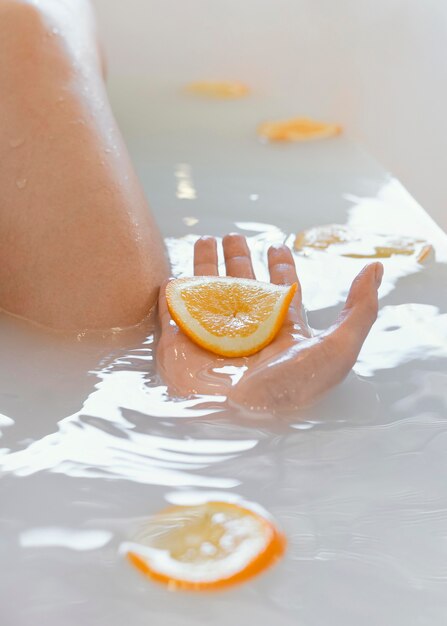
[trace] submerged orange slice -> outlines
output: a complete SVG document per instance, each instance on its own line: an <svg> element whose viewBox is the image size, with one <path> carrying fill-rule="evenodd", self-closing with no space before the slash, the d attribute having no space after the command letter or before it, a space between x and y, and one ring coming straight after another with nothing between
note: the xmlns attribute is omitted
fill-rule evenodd
<svg viewBox="0 0 447 626"><path fill-rule="evenodd" d="M297 252L304 252L314 250L322 251L327 250L342 256L352 258L379 259L389 258L393 256L414 256L418 262L423 262L432 251L432 247L427 241L406 236L400 236L365 232L342 225L333 224L315 227L300 233L296 236L294 247Z"/></svg>
<svg viewBox="0 0 447 626"><path fill-rule="evenodd" d="M280 286L248 279L200 276L196 277L175 279L168 283L166 290L167 303L171 316L184 333L200 346L222 356L235 357L246 356L256 353L271 342L280 330L297 286Z"/></svg>
<svg viewBox="0 0 447 626"><path fill-rule="evenodd" d="M225 502L208 502L200 505L171 507L153 516L147 523L130 546L127 556L132 564L152 579L165 584L171 589L196 590L211 590L244 581L260 572L273 563L284 553L285 539L270 521L248 508Z"/></svg>
<svg viewBox="0 0 447 626"><path fill-rule="evenodd" d="M320 122L307 118L299 117L281 121L265 122L258 127L258 135L271 141L285 141L294 142L321 139L336 136L342 132L342 127L339 125Z"/></svg>
<svg viewBox="0 0 447 626"><path fill-rule="evenodd" d="M239 98L243 97L249 94L250 91L247 85L236 81L199 81L191 83L186 87L187 91L201 96L226 99Z"/></svg>

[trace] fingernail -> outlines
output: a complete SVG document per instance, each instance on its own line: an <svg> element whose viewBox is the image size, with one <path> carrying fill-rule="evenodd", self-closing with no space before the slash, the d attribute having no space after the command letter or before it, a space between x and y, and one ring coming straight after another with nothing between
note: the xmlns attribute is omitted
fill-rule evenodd
<svg viewBox="0 0 447 626"><path fill-rule="evenodd" d="M379 288L382 282L382 280L384 272L384 268L382 264L380 263L376 263L375 274L376 285L378 289Z"/></svg>
<svg viewBox="0 0 447 626"><path fill-rule="evenodd" d="M285 244L281 243L275 243L270 246L270 250L273 252L277 252L284 250L284 248L286 248Z"/></svg>
<svg viewBox="0 0 447 626"><path fill-rule="evenodd" d="M224 236L225 239L230 238L241 237L243 236L239 233L235 232L231 232Z"/></svg>

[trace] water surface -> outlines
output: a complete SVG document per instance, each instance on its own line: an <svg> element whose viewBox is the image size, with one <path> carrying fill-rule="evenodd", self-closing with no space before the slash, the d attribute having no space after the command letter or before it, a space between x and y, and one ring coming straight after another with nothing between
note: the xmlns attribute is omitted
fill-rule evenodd
<svg viewBox="0 0 447 626"><path fill-rule="evenodd" d="M176 275L188 275L192 268L191 250L197 235L239 231L248 236L259 278L267 278L264 263L267 246L280 240L292 244L295 232L318 224L334 222L428 239L436 252L423 266L410 257L386 259L379 318L350 377L314 407L282 418L235 414L223 408L220 398L170 399L155 367L156 343L154 319L129 332L90 336L58 336L5 316L0 319L0 467L1 623L7 626L57 626L218 624L296 624L441 626L447 621L447 370L447 239L399 183L346 138L315 144L277 147L260 144L252 131L256 112L245 103L217 106L212 116L204 105L185 101L181 119L176 102L162 95L153 105L158 117L149 136L132 140L131 146L141 176L166 236ZM287 535L289 544L285 558L274 568L245 585L215 594L174 594L148 581L126 563L120 548L147 517L170 503L188 503L206 499L251 500L271 512ZM311 325L317 330L328 326L334 319L363 260L327 257L322 253L296 259Z"/></svg>

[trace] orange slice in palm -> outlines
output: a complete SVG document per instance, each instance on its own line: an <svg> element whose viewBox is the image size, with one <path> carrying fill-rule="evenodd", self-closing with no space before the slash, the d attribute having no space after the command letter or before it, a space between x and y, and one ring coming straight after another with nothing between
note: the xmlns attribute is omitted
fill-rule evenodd
<svg viewBox="0 0 447 626"><path fill-rule="evenodd" d="M235 357L246 356L256 353L271 342L280 330L297 287L296 283L290 286L280 286L248 279L200 276L173 280L168 283L166 290L167 303L171 316L184 333L200 346L222 356Z"/></svg>
<svg viewBox="0 0 447 626"><path fill-rule="evenodd" d="M247 96L250 91L247 85L236 81L199 81L188 84L186 90L197 95L214 98L228 99L239 98Z"/></svg>
<svg viewBox="0 0 447 626"><path fill-rule="evenodd" d="M258 127L258 135L271 141L284 141L295 142L320 139L336 136L342 132L342 127L339 125L320 122L308 118L300 117L281 121L265 122Z"/></svg>
<svg viewBox="0 0 447 626"><path fill-rule="evenodd" d="M127 555L132 564L152 579L165 584L171 589L198 590L210 590L245 581L271 565L284 553L285 539L272 522L251 509L227 502L208 502L200 505L171 507L153 516L146 524L129 547Z"/></svg>

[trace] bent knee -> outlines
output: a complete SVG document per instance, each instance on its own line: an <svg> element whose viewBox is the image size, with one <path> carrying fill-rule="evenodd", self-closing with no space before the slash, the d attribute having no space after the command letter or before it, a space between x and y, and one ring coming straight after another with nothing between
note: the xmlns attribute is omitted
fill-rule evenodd
<svg viewBox="0 0 447 626"><path fill-rule="evenodd" d="M0 28L6 34L11 32L11 39L18 41L24 36L27 38L36 33L40 35L46 32L50 27L46 16L43 10L37 5L27 0L0 0Z"/></svg>
<svg viewBox="0 0 447 626"><path fill-rule="evenodd" d="M28 0L0 0L0 52L3 62L1 67L14 69L14 64L21 59L30 63L43 62L41 51L55 50L64 48L62 41L72 37L74 33L86 32L94 27L94 20L92 10L88 0L79 0L75 3L64 0L47 0L38 4Z"/></svg>
<svg viewBox="0 0 447 626"><path fill-rule="evenodd" d="M9 81L14 85L16 91L23 84L27 82L27 69L34 75L39 66L43 69L46 65L45 52L50 46L52 30L55 27L44 11L34 4L25 0L0 0L0 54L3 61L0 68L0 79Z"/></svg>

